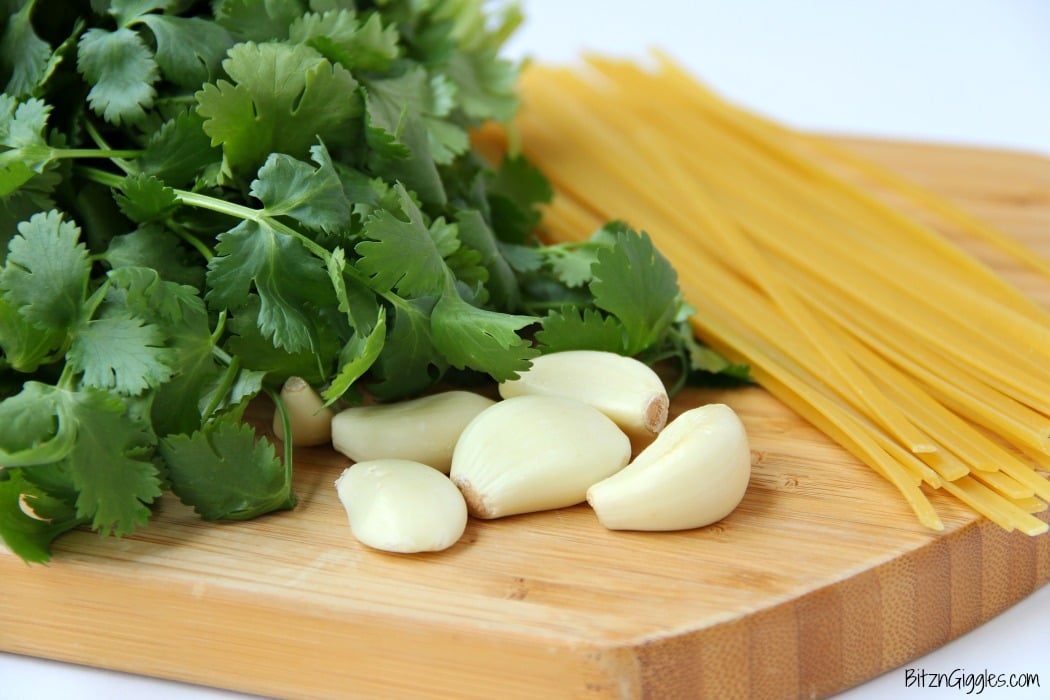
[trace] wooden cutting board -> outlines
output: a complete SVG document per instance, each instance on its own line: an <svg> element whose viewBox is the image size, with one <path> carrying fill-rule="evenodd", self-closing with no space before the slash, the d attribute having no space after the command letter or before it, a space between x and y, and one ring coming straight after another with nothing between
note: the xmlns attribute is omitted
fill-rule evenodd
<svg viewBox="0 0 1050 700"><path fill-rule="evenodd" d="M240 524L205 524L171 498L162 501L154 523L133 537L115 541L79 531L59 541L52 565L31 567L0 551L0 649L273 696L361 698L695 698L778 698L827 696L918 657L984 622L1050 580L1050 534L1036 538L1004 533L947 498L934 497L947 529L939 534L922 529L895 491L760 388L727 391L689 391L675 400L675 411L709 400L728 403L742 416L752 440L754 472L748 496L730 518L702 530L667 534L615 533L603 530L586 506L489 522L471 521L462 542L442 554L403 556L368 551L352 540L332 484L348 461L327 450L301 450L297 458L296 485L301 504L295 511ZM850 140L847 145L956 200L1050 255L1050 161L1024 154ZM1015 270L1004 271L1050 304L1050 290Z"/></svg>

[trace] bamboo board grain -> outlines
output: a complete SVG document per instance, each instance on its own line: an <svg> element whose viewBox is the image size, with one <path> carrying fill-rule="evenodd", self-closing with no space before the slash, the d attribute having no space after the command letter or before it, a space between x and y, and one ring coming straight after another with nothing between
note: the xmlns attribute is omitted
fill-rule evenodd
<svg viewBox="0 0 1050 700"><path fill-rule="evenodd" d="M778 698L827 696L915 658L981 624L1050 580L1050 538L1006 534L947 498L933 496L947 529L939 534L922 529L894 490L761 389L689 391L675 400L674 411L705 401L725 401L741 414L752 440L754 475L742 507L722 522L698 531L664 534L605 532L585 506L488 522L471 521L462 542L443 554L400 556L369 551L352 541L331 484L348 461L324 449L299 451L295 483L301 503L295 511L240 524L205 524L174 500L164 499L152 524L134 537L104 540L82 531L61 539L50 567L30 567L0 551L0 649L280 697L570 698ZM846 144L962 204L1050 255L1050 160L1023 154L847 139ZM1050 291L1022 271L1004 266L1002 271L1048 304Z"/></svg>

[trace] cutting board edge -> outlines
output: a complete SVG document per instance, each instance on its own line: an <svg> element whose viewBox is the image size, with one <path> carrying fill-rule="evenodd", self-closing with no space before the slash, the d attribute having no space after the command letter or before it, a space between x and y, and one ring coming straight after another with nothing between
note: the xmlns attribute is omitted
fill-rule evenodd
<svg viewBox="0 0 1050 700"><path fill-rule="evenodd" d="M585 639L567 634L524 637L506 632L500 642L504 648L488 655L469 637L481 629L466 622L452 636L464 647L460 652L451 641L448 653L457 658L462 676L477 680L477 698L509 691L502 683L529 653L535 662L555 660L572 673L553 673L526 686L527 692L584 693L593 698L616 697L627 688L629 697L657 697L685 693L709 697L747 696L752 698L825 697L886 673L976 628L1050 582L1050 535L1034 537L1005 532L987 520L976 520L897 558L770 607L694 629L684 628L636 638ZM64 635L59 646L51 639L3 640L5 651L162 678L269 695L331 697L321 690L353 681L368 684L367 667L357 677L344 666L334 673L347 649L335 644L298 668L313 677L318 693L306 692L296 677L263 673L252 676L235 664L192 670L170 661L173 645L159 640L149 654L139 644L122 647L94 632L91 615L107 621L119 599L134 592L106 592L100 584L79 607L86 613L78 633ZM311 649L311 640L295 638L294 629L309 617L286 620L251 651L254 669L273 667L297 649L303 655ZM428 665L417 658L399 660L390 657L388 663L440 679L445 657ZM34 620L8 614L6 627L16 637L34 628ZM406 618L389 639L375 642L398 649L396 637L420 621ZM453 677L449 686L432 685L435 698L463 691ZM937 600L936 587L949 581L952 589L948 604ZM435 619L432 630L416 629L419 635L450 632ZM204 655L207 645L224 646L228 639L197 640ZM794 664L769 664L772 658L793 659ZM894 600L893 614L886 615L885 600ZM993 575L997 572L1028 572L1028 575ZM1014 567L994 566L998 562L1015 562Z"/></svg>

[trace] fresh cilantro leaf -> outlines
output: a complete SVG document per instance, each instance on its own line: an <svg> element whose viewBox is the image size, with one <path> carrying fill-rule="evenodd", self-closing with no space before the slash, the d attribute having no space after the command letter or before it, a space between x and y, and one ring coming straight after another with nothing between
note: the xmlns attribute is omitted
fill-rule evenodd
<svg viewBox="0 0 1050 700"><path fill-rule="evenodd" d="M556 279L571 288L587 285L595 279L593 266L597 262L601 247L590 245L561 244L545 248L546 262L550 267Z"/></svg>
<svg viewBox="0 0 1050 700"><path fill-rule="evenodd" d="M232 365L227 367L223 376L217 376L214 382L200 392L198 407L201 418L206 421L221 413L224 417L236 419L243 415L249 401L259 395L262 390L266 373L237 367ZM232 383L227 379L232 376Z"/></svg>
<svg viewBox="0 0 1050 700"><path fill-rule="evenodd" d="M11 148L23 147L35 145L45 145L45 138L44 134L52 108L48 103L36 98L31 98L20 102L9 96L5 95L0 97L5 102L3 111L5 115L0 127L0 142Z"/></svg>
<svg viewBox="0 0 1050 700"><path fill-rule="evenodd" d="M382 353L371 368L372 382L367 385L370 392L384 400L391 400L421 392L443 376L448 367L448 362L435 345L431 325L431 313L437 298L433 296L409 300L395 300L393 316Z"/></svg>
<svg viewBox="0 0 1050 700"><path fill-rule="evenodd" d="M218 74L222 58L234 42L229 33L220 25L199 17L182 17L163 14L145 14L139 20L151 30L156 42L155 60L165 78L178 86L189 89L196 89L203 83L210 81Z"/></svg>
<svg viewBox="0 0 1050 700"><path fill-rule="evenodd" d="M489 374L496 382L515 378L529 366L529 361L540 352L516 332L536 322L535 317L509 314L475 307L467 303L453 287L444 292L433 309L431 323L434 344L448 360L449 364L458 369L470 369Z"/></svg>
<svg viewBox="0 0 1050 700"><path fill-rule="evenodd" d="M174 0L108 0L106 10L115 20L118 26L125 27L129 26L149 13L159 10L167 10Z"/></svg>
<svg viewBox="0 0 1050 700"><path fill-rule="evenodd" d="M167 341L164 359L171 372L171 378L156 390L152 412L152 422L158 434L188 433L200 428L202 419L201 397L217 384L222 370L217 360L206 308L195 288L161 279L158 272L152 268L127 266L114 269L108 275L112 288L107 300L149 322L162 331Z"/></svg>
<svg viewBox="0 0 1050 700"><path fill-rule="evenodd" d="M157 224L147 224L129 233L116 236L110 241L105 252L100 257L114 269L130 267L149 268L165 280L198 288L202 286L204 279L204 271L194 259L193 255L184 248L177 237Z"/></svg>
<svg viewBox="0 0 1050 700"><path fill-rule="evenodd" d="M43 172L51 160L53 152L46 142L44 134L52 107L39 99L31 99L21 102L6 94L0 94L0 198L19 189L38 174Z"/></svg>
<svg viewBox="0 0 1050 700"><path fill-rule="evenodd" d="M454 159L466 152L470 144L468 132L457 124L443 118L428 117L423 119L427 134L431 154L435 162L440 165L446 165L452 163Z"/></svg>
<svg viewBox="0 0 1050 700"><path fill-rule="evenodd" d="M222 80L204 85L196 95L198 113L205 118L204 131L211 137L213 145L222 145L227 167L234 173L255 171L274 151L302 158L319 139L330 145L351 143L356 137L352 124L362 111L357 82L346 68L331 63L315 50L302 44L267 43L263 44L241 43L232 47L222 65L233 83Z"/></svg>
<svg viewBox="0 0 1050 700"><path fill-rule="evenodd" d="M230 32L238 41L254 41L259 42L284 39L288 38L289 27L305 10L304 3L299 0L217 0L215 11L215 21Z"/></svg>
<svg viewBox="0 0 1050 700"><path fill-rule="evenodd" d="M515 273L521 274L538 272L543 266L547 259L547 255L537 247L511 243L503 243L500 247L502 255Z"/></svg>
<svg viewBox="0 0 1050 700"><path fill-rule="evenodd" d="M76 443L66 459L77 492L76 511L78 517L91 519L93 529L104 535L127 535L146 523L150 515L148 507L161 493L159 473L151 458L152 452L147 424L136 421L119 398L107 392L88 387L78 392L63 395L63 409L71 413L76 425Z"/></svg>
<svg viewBox="0 0 1050 700"><path fill-rule="evenodd" d="M26 162L17 158L17 154L12 151L0 153L0 198L19 189L36 175Z"/></svg>
<svg viewBox="0 0 1050 700"><path fill-rule="evenodd" d="M250 289L254 286L261 300L258 323L264 337L271 338L275 346L294 352L318 347L316 319L308 311L312 305L330 306L334 297L327 274L320 260L307 251L299 240L276 229L264 221L259 223L246 221L220 235L216 250L218 254L209 264L207 279L211 289L206 299L220 307L239 308L247 302Z"/></svg>
<svg viewBox="0 0 1050 700"><path fill-rule="evenodd" d="M296 43L308 43L320 37L324 37L345 51L360 27L357 13L352 9L346 7L318 12L310 12L298 14L289 25L288 32L289 40ZM354 70L357 66L352 61L343 63L348 70ZM325 55L336 62L332 57Z"/></svg>
<svg viewBox="0 0 1050 700"><path fill-rule="evenodd" d="M358 333L370 333L377 322L382 309L373 291L356 279L347 275L347 263L345 249L335 248L328 260L326 266L338 303L337 309L344 314L351 329Z"/></svg>
<svg viewBox="0 0 1050 700"><path fill-rule="evenodd" d="M629 355L635 355L656 343L674 320L680 295L677 284L677 276L672 266L655 248L646 233L639 234L625 226L616 231L615 246L600 249L592 270L595 279L590 285L597 306L617 317L625 327L627 334L624 352Z"/></svg>
<svg viewBox="0 0 1050 700"><path fill-rule="evenodd" d="M544 175L521 155L506 157L496 171L488 188L488 202L492 212L493 227L501 240L519 244L526 241L539 222L541 214L538 205L548 203L553 195L552 188Z"/></svg>
<svg viewBox="0 0 1050 700"><path fill-rule="evenodd" d="M520 289L514 272L493 232L480 212L474 209L465 209L457 212L456 217L458 235L464 246L477 253L477 261L486 271L485 284L489 297L489 302L495 307L505 309L517 309L520 301Z"/></svg>
<svg viewBox="0 0 1050 700"><path fill-rule="evenodd" d="M625 328L615 317L603 315L599 310L589 308L569 307L563 310L551 312L543 320L543 327L536 334L536 339L544 353L574 350L597 350L623 354L625 335Z"/></svg>
<svg viewBox="0 0 1050 700"><path fill-rule="evenodd" d="M76 517L91 520L93 528L104 534L128 534L148 519L147 505L161 493L158 473L150 458L150 436L148 425L138 420L119 397L90 387L75 392L27 381L21 393L0 403L0 425L1 459L7 467L37 468L61 462L77 492Z"/></svg>
<svg viewBox="0 0 1050 700"><path fill-rule="evenodd" d="M393 289L403 296L415 297L437 294L444 286L449 271L444 259L455 252L460 244L453 229L445 225L442 219L428 227L422 212L404 187L398 183L395 188L398 193L403 219L388 210L378 210L365 223L363 235L368 239L357 244L354 251L361 257L357 263L358 269L370 276L377 288L385 291ZM405 250L413 250L412 256L405 256Z"/></svg>
<svg viewBox="0 0 1050 700"><path fill-rule="evenodd" d="M0 195L0 266L6 259L9 244L16 235L18 226L38 213L54 209L56 204L53 194L57 185L61 182L61 177L57 172L48 172L32 176L21 184L16 191L6 195ZM0 181L3 180L2 166L0 166Z"/></svg>
<svg viewBox="0 0 1050 700"><path fill-rule="evenodd" d="M35 381L27 381L19 393L4 399L0 404L0 463L8 467L33 466L56 462L66 457L73 448L76 438L76 424L70 412L60 410L59 399L61 394L57 388Z"/></svg>
<svg viewBox="0 0 1050 700"><path fill-rule="evenodd" d="M106 300L108 306L121 312L130 313L152 324L163 325L181 322L185 316L203 312L203 305L195 288L163 280L158 271L149 267L135 266L117 267L106 275L112 284Z"/></svg>
<svg viewBox="0 0 1050 700"><path fill-rule="evenodd" d="M366 92L365 102L368 142L372 148L367 164L373 172L381 173L390 181L401 182L414 191L425 203L442 204L448 199L445 186L430 147L430 140L423 118L416 112L408 109L394 98L387 100L378 97L375 88L376 82L371 83L373 89Z"/></svg>
<svg viewBox="0 0 1050 700"><path fill-rule="evenodd" d="M403 138L406 127L410 122L418 122L426 132L426 148L413 148L411 143L405 143L417 158L429 157L439 164L448 164L458 155L466 151L469 145L468 133L459 125L446 119L450 101L447 93L455 89L449 82L440 75L432 80L423 66L417 66L395 77L367 81L366 85L369 95L369 113L372 124Z"/></svg>
<svg viewBox="0 0 1050 700"><path fill-rule="evenodd" d="M146 147L136 163L143 174L153 176L172 187L181 187L191 182L207 167L218 159L220 151L212 146L209 138L202 128L203 119L194 112L180 112L173 118L165 122L151 135Z"/></svg>
<svg viewBox="0 0 1050 700"><path fill-rule="evenodd" d="M110 123L116 125L141 123L145 118L147 109L152 106L156 93L153 85L159 77L156 63L150 50L137 32L123 26L111 32L96 27L87 30L81 37L78 44L78 69L92 87L88 94L88 102L92 109Z"/></svg>
<svg viewBox="0 0 1050 700"><path fill-rule="evenodd" d="M28 322L24 316L0 294L0 347L3 357L10 366L21 373L32 373L48 360L50 354L58 348L65 339L65 332L60 330L44 330Z"/></svg>
<svg viewBox="0 0 1050 700"><path fill-rule="evenodd" d="M75 505L77 493L69 467L67 459L58 462L34 465L30 468L25 468L20 471L27 482L31 483L54 497L67 503Z"/></svg>
<svg viewBox="0 0 1050 700"><path fill-rule="evenodd" d="M25 478L22 469L6 469L0 477L0 537L13 553L28 563L44 563L50 560L50 548L53 541L62 534L90 521L86 518L78 517L74 505L51 495Z"/></svg>
<svg viewBox="0 0 1050 700"><path fill-rule="evenodd" d="M322 12L314 12L305 14L292 23L289 32L291 41L309 44L334 63L338 63L352 71L386 72L400 53L400 36L394 23L384 26L380 13L371 13L362 25L356 13L346 7Z"/></svg>
<svg viewBox="0 0 1050 700"><path fill-rule="evenodd" d="M470 53L454 53L443 70L457 87L460 107L468 117L479 121L489 119L505 122L511 119L517 108L518 102L516 92L517 70L513 64L498 57L495 51L486 50Z"/></svg>
<svg viewBox="0 0 1050 700"><path fill-rule="evenodd" d="M343 43L340 47L345 53L341 54L341 58L350 60L357 69L365 71L380 72L388 70L401 53L400 36L395 22L384 24L379 13L372 13L347 42Z"/></svg>
<svg viewBox="0 0 1050 700"><path fill-rule="evenodd" d="M332 231L345 226L350 216L350 203L343 190L342 184L326 151L321 145L312 149L319 165L316 169L309 164L283 154L272 154L258 173L258 178L251 183L251 194L259 199L264 204L264 213L269 216L288 216L313 229Z"/></svg>
<svg viewBox="0 0 1050 700"><path fill-rule="evenodd" d="M40 97L50 92L67 77L63 66L75 64L77 42L83 31L86 22L81 16L70 20L70 28L65 39L58 44L51 52L43 71L36 78L36 83L30 94ZM55 6L49 5L49 11Z"/></svg>
<svg viewBox="0 0 1050 700"><path fill-rule="evenodd" d="M451 24L450 38L455 40L460 51L467 53L498 50L514 30L524 19L522 12L516 3L506 3L493 8L477 2L440 3L435 9L435 19Z"/></svg>
<svg viewBox="0 0 1050 700"><path fill-rule="evenodd" d="M115 391L123 395L134 396L149 388L156 388L172 377L170 350L165 347L165 336L158 327L126 314L120 314L92 320L78 327L74 334L67 356L69 361L83 376L83 382L89 386Z"/></svg>
<svg viewBox="0 0 1050 700"><path fill-rule="evenodd" d="M396 131L389 131L375 123L372 113L368 106L369 102L367 94L365 98L364 129L364 138L369 151L368 162L371 169L377 172L384 172L391 168L392 164L407 160L412 156L411 152L408 147L400 141ZM428 172L428 177L433 176ZM403 165L397 166L403 169Z"/></svg>
<svg viewBox="0 0 1050 700"><path fill-rule="evenodd" d="M8 302L18 307L24 317L42 329L65 331L78 320L85 297L90 271L90 265L85 244L79 242L80 230L74 223L65 220L60 212L54 210L38 214L18 226L19 233L10 241L8 257L0 274L0 289Z"/></svg>
<svg viewBox="0 0 1050 700"><path fill-rule="evenodd" d="M38 36L31 23L31 16L36 4L36 0L26 0L20 9L8 18L6 27L0 39L0 75L7 76L7 83L3 93L16 97L30 96L42 82L47 74L52 50L50 45Z"/></svg>
<svg viewBox="0 0 1050 700"><path fill-rule="evenodd" d="M339 354L340 370L330 384L322 393L327 405L334 403L348 392L357 380L361 378L372 366L384 348L386 333L385 311L381 306L377 319L370 332L366 336L355 332Z"/></svg>
<svg viewBox="0 0 1050 700"><path fill-rule="evenodd" d="M482 256L480 252L468 246L460 244L458 224L446 222L442 216L432 223L430 228L433 238L438 241L456 241L456 246L448 245L451 251L443 260L461 288L470 290L472 301L482 306L488 303L488 291L485 286L489 279L488 269L482 264Z"/></svg>
<svg viewBox="0 0 1050 700"><path fill-rule="evenodd" d="M298 376L313 384L320 384L327 380L329 369L334 363L341 346L326 326L321 326L319 347L315 349L306 348L293 352L275 346L270 338L264 336L258 322L261 310L261 301L257 295L251 294L247 303L232 314L226 325L231 334L223 346L229 353L239 358L244 367L265 372L269 381L279 384L289 377Z"/></svg>
<svg viewBox="0 0 1050 700"><path fill-rule="evenodd" d="M719 353L698 341L685 317L680 313L679 318L672 329L670 340L685 349L685 358L688 363L688 372L704 375L704 382L710 384L732 383L747 384L753 382L749 366L731 362ZM686 308L684 310L691 313L692 309Z"/></svg>
<svg viewBox="0 0 1050 700"><path fill-rule="evenodd" d="M122 193L114 195L114 199L122 212L129 218L139 223L152 221L164 218L180 204L173 188L166 186L158 177L134 174L125 178L121 187Z"/></svg>
<svg viewBox="0 0 1050 700"><path fill-rule="evenodd" d="M289 473L275 454L274 448L265 438L257 437L252 427L244 423L223 421L207 429L188 435L169 436L161 441L160 452L168 467L173 492L185 503L191 506L206 520L247 520L275 510L294 508L295 502Z"/></svg>

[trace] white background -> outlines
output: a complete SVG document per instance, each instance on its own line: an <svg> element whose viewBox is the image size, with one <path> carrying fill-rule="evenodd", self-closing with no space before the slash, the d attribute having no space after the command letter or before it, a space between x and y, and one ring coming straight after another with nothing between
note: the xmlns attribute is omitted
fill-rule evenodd
<svg viewBox="0 0 1050 700"><path fill-rule="evenodd" d="M1050 155L1050 0L629 0L527 0L523 3L528 19L509 48L513 55L560 62L572 61L583 50L642 57L650 46L661 47L728 98L799 128L859 135L1016 149ZM1043 687L1039 692L1012 690L967 695L963 690L907 689L901 668L840 695L843 700L974 698L1036 699L1050 697L1050 590L1048 586L975 631L908 666L932 672L1040 672ZM235 694L0 653L0 700L147 698L163 700L243 697ZM0 595L18 596L1 581Z"/></svg>

